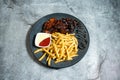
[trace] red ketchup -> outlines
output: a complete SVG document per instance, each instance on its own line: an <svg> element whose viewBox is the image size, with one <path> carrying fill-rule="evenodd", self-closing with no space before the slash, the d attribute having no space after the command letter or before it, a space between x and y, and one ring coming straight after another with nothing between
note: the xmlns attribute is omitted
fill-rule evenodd
<svg viewBox="0 0 120 80"><path fill-rule="evenodd" d="M45 39L39 43L39 46L48 46L50 42L50 37L49 37Z"/></svg>

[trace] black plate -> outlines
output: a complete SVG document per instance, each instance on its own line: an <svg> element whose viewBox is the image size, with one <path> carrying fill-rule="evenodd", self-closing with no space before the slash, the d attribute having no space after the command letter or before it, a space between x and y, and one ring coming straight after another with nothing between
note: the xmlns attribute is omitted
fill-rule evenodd
<svg viewBox="0 0 120 80"><path fill-rule="evenodd" d="M41 32L43 23L47 21L51 18L53 18L53 17L58 19L65 18L71 18L77 20L79 22L79 26L75 28L74 32L77 34L75 36L77 37L79 45L78 48L79 49L78 52L79 56L78 57L74 57L73 60L69 61L62 62L55 64L53 60L51 63L51 66L48 66L45 58L41 61L39 62L43 64L44 64L44 65L49 67L59 69L57 68L62 68L71 66L78 62L83 58L87 51L89 46L89 35L87 30L85 26L80 20L73 16L68 14L62 13L53 13L55 14L50 14L46 16L43 17L36 22L30 29L28 34L27 38L26 42L27 40L27 46L28 50L30 50L29 54L31 52L34 56L37 61L43 53L41 52L37 54L32 53L35 52L33 51L37 49L34 44L35 36L38 32Z"/></svg>

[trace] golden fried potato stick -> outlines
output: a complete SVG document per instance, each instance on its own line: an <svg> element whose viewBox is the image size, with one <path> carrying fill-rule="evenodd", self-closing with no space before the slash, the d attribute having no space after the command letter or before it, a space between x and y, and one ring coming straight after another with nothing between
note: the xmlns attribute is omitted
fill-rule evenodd
<svg viewBox="0 0 120 80"><path fill-rule="evenodd" d="M41 49L36 49L34 52L35 54L41 51L44 51Z"/></svg>
<svg viewBox="0 0 120 80"><path fill-rule="evenodd" d="M57 57L59 57L59 56L56 44L53 43L54 50L56 54Z"/></svg>
<svg viewBox="0 0 120 80"><path fill-rule="evenodd" d="M51 58L49 58L48 61L48 66L50 66L51 62Z"/></svg>
<svg viewBox="0 0 120 80"><path fill-rule="evenodd" d="M42 55L43 56L39 58L39 62L40 61L46 56L46 53L45 53Z"/></svg>

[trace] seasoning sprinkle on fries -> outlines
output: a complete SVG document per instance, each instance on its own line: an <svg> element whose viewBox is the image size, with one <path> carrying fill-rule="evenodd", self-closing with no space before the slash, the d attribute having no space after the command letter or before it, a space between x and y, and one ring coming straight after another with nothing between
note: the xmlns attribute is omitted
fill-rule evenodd
<svg viewBox="0 0 120 80"><path fill-rule="evenodd" d="M47 60L46 61L48 62L48 66L52 65L51 64L51 60L54 60L55 62L55 64L61 62L68 60L73 60L73 56L74 57L78 56L77 51L78 53L78 42L75 36L74 35L76 34L67 34L69 33L64 34L57 32L53 33L52 34L52 41L51 39L52 42L50 46L45 48L40 48L34 51L35 55L36 54L41 51L43 52L43 54L39 59L40 62L45 56L47 56Z"/></svg>

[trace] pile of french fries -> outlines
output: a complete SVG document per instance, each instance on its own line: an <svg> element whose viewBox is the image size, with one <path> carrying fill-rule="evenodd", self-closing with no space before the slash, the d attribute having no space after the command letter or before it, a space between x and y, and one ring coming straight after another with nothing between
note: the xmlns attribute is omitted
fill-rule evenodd
<svg viewBox="0 0 120 80"><path fill-rule="evenodd" d="M47 57L47 59L46 60L49 66L51 65L51 60L54 60L55 64L61 62L68 60L73 60L73 57L78 56L77 51L78 53L78 42L75 36L75 34L67 34L69 33L64 34L57 32L53 33L52 34L52 41L50 46L45 48L40 48L34 51L35 54L39 53L41 50L44 54L39 58L39 61L43 60L43 57L44 59L46 55Z"/></svg>

